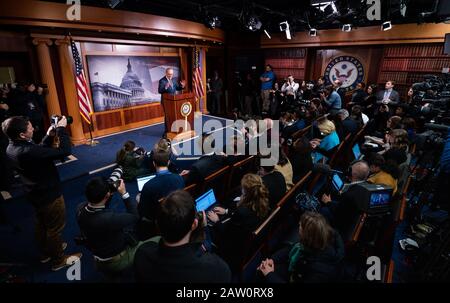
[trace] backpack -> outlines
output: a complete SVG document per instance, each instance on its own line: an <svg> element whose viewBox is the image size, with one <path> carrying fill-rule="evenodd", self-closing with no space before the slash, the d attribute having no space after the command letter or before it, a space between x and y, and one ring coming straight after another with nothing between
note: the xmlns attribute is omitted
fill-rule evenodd
<svg viewBox="0 0 450 303"><path fill-rule="evenodd" d="M315 196L305 192L298 193L295 199L295 202L299 209L303 212L303 211L307 211L318 212L320 208L320 203L318 199Z"/></svg>

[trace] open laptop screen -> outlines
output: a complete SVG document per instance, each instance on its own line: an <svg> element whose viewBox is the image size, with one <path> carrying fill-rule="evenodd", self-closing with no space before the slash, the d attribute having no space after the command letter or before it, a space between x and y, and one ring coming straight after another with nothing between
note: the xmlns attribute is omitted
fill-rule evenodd
<svg viewBox="0 0 450 303"><path fill-rule="evenodd" d="M335 191L340 191L342 188L344 184L344 183L341 178L340 178L338 174L334 174L332 179L332 183L334 187L337 190Z"/></svg>
<svg viewBox="0 0 450 303"><path fill-rule="evenodd" d="M147 175L149 176L145 176L139 177L137 179L137 183L139 192L141 192L143 187L149 180L153 179L156 175Z"/></svg>
<svg viewBox="0 0 450 303"><path fill-rule="evenodd" d="M216 200L213 189L211 189L205 193L198 198L196 200L196 208L198 212L200 211L204 211L211 207L212 205L216 203Z"/></svg>
<svg viewBox="0 0 450 303"><path fill-rule="evenodd" d="M361 156L361 152L358 144L355 144L352 149L355 159L359 160Z"/></svg>

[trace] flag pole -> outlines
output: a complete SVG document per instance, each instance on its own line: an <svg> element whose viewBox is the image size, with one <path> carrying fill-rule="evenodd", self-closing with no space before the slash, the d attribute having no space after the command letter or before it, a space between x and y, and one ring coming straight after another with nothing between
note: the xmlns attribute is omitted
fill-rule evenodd
<svg viewBox="0 0 450 303"><path fill-rule="evenodd" d="M100 142L96 140L95 141L92 135L92 131L93 125L92 127L92 122L90 123L88 125L89 132L90 138L90 139L91 140L87 141L86 145L93 146L95 146L99 144ZM92 121L92 119L90 120Z"/></svg>

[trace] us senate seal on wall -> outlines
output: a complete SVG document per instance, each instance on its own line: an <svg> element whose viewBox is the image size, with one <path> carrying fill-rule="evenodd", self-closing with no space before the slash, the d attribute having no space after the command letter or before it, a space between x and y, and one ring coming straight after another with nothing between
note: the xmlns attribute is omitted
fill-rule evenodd
<svg viewBox="0 0 450 303"><path fill-rule="evenodd" d="M342 84L342 88L346 91L350 91L355 89L357 84L363 81L364 77L364 69L363 65L357 58L350 56L340 56L331 60L328 64L325 70L325 78L328 83L332 83L337 79L341 80Z"/></svg>

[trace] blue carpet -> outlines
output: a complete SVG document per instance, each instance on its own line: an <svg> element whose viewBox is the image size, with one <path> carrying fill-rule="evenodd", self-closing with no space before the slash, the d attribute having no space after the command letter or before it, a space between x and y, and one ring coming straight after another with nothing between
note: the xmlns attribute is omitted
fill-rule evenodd
<svg viewBox="0 0 450 303"><path fill-rule="evenodd" d="M80 145L73 148L72 153L78 160L74 161L58 166L58 170L62 181L67 181L84 175L95 170L115 163L116 154L127 140L131 140L148 151L152 149L153 145L161 138L164 132L164 124L156 124L144 128L133 130L103 138L95 139L101 143L95 146ZM210 116L202 116L195 122L200 126L204 126L209 121L214 120L216 125L223 128L226 124L226 119ZM182 161L182 166L189 166L190 162L186 164ZM201 133L201 127L200 128L200 135Z"/></svg>
<svg viewBox="0 0 450 303"><path fill-rule="evenodd" d="M76 206L85 201L84 188L89 179L95 176L108 176L113 169L108 169L89 176L88 172L105 166L114 162L116 153L126 140L134 140L136 144L149 150L161 136L163 131L163 125L156 125L100 139L100 144L94 147L86 146L78 146L73 149L73 153L79 160L58 166L63 183L63 191L66 207L66 225L63 235L64 240L68 242L67 253L82 251L83 255L81 262L81 282L92 282L103 281L103 277L95 269L92 254L86 249L75 244L74 237L80 234L76 218ZM51 272L49 264L40 264L38 249L34 239L34 210L24 197L19 195L0 206L4 208L8 220L22 230L15 233L12 226L0 225L0 273L6 268L6 273L17 276L24 281L50 283L67 283L66 270L63 269L57 272ZM126 184L128 193L134 198L138 192L136 182L130 182ZM120 210L124 209L121 199L116 194L111 203L111 207ZM211 119L213 117L203 117L202 124ZM225 120L219 119L220 123L225 126ZM0 274L0 279L4 278L4 274Z"/></svg>

